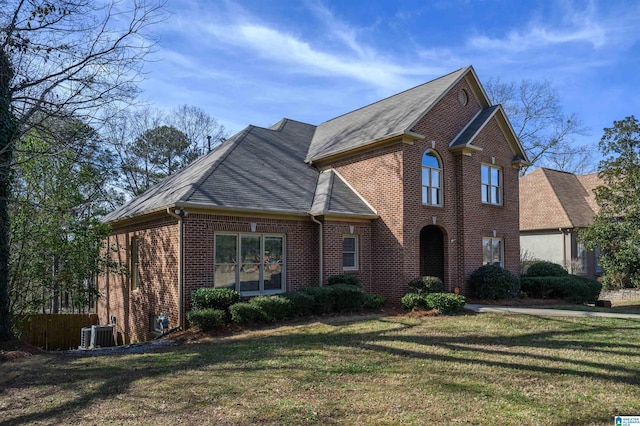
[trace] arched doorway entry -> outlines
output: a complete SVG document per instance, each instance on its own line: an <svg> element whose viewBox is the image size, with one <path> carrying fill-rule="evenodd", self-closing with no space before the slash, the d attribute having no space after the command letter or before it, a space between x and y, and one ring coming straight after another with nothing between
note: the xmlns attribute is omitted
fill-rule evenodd
<svg viewBox="0 0 640 426"><path fill-rule="evenodd" d="M436 226L429 225L422 228L420 232L420 272L421 276L434 276L439 277L444 283L445 279L444 274L445 269L444 242L444 236L442 230Z"/></svg>

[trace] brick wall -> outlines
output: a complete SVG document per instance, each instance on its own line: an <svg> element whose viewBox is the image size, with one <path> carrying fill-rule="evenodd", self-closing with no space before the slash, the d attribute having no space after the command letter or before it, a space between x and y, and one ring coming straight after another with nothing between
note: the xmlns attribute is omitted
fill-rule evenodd
<svg viewBox="0 0 640 426"><path fill-rule="evenodd" d="M346 222L326 220L323 224L324 238L323 244L324 248L323 265L323 279L326 284L328 277L332 275L343 274L356 275L362 282L362 287L365 292L373 292L371 277L372 279L372 270L371 255L372 251L371 230L371 223ZM343 236L357 236L358 240L358 270L352 271L344 271L342 254L343 252ZM353 233L350 231L353 226Z"/></svg>
<svg viewBox="0 0 640 426"><path fill-rule="evenodd" d="M131 272L131 261L130 242L132 237L137 237L139 241L139 260L140 282L137 290L130 291L130 275L119 273L117 266L98 276L98 289L101 295L97 304L97 312L101 324L108 324L112 314L116 319L116 330L121 334L124 343L149 340L151 336L151 316L163 312L168 315L170 328L178 325L178 254L179 236L177 220L170 217L162 217L150 221L116 229L107 241L112 261L121 266L126 271Z"/></svg>
<svg viewBox="0 0 640 426"><path fill-rule="evenodd" d="M285 234L285 267L286 291L292 291L308 286L318 284L318 225L305 216L298 219L283 219L190 213L184 220L184 265L186 273L184 277L184 307L186 312L191 309L191 293L201 287L209 287L214 285L214 234L221 231L243 233L251 233L251 223L256 223L256 233Z"/></svg>

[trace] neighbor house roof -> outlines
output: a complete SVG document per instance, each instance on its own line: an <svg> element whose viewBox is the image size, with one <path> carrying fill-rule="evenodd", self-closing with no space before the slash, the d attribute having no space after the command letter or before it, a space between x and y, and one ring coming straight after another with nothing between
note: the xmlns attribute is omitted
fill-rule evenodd
<svg viewBox="0 0 640 426"><path fill-rule="evenodd" d="M270 128L249 126L210 152L179 172L169 177L119 208L105 217L104 221L111 222L173 207L250 211L302 215L310 214L316 188L321 183L319 170L303 162L316 126L287 119L283 120ZM329 187L329 206L324 213L375 218L377 214L350 188L337 182Z"/></svg>
<svg viewBox="0 0 640 426"><path fill-rule="evenodd" d="M545 168L539 168L520 178L519 184L520 196L520 231L565 228L579 228L588 226L593 223L593 217L597 212L597 206L593 189L601 183L596 174L578 176L574 174Z"/></svg>

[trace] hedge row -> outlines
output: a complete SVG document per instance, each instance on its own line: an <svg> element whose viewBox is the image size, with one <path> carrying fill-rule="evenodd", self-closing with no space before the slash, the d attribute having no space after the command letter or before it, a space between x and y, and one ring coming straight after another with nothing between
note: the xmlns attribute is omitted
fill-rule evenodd
<svg viewBox="0 0 640 426"><path fill-rule="evenodd" d="M574 275L568 275L562 276L532 277L521 277L521 291L526 292L529 297L538 298L549 298L562 299L576 303L595 303L599 296L602 286L598 281Z"/></svg>
<svg viewBox="0 0 640 426"><path fill-rule="evenodd" d="M242 324L271 323L286 319L339 312L356 312L366 308L378 309L384 305L385 300L382 296L365 294L360 287L349 284L334 283L333 285L321 287L308 287L296 292L292 292L276 295L255 297L246 302L228 303L236 298L228 292L233 292L237 294L237 300L240 300L240 295L233 290L225 289L204 288L194 291L194 304L198 308L189 312L187 316L190 324L204 330L208 330L220 327L228 322ZM196 305L195 298L199 298Z"/></svg>
<svg viewBox="0 0 640 426"><path fill-rule="evenodd" d="M432 293L424 295L415 293L409 293L401 298L401 303L404 308L409 310L418 309L435 309L442 313L457 313L463 311L466 301L464 296L451 293Z"/></svg>

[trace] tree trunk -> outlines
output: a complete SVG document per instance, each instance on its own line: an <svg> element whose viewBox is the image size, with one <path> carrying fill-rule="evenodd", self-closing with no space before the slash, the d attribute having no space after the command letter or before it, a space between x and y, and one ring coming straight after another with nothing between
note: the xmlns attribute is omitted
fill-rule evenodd
<svg viewBox="0 0 640 426"><path fill-rule="evenodd" d="M10 224L9 226L8 204L11 188L11 163L13 151L14 123L11 111L11 97L9 86L12 75L11 65L4 51L0 50L0 340L9 340L13 338L10 310L9 291L9 255L10 251L9 240Z"/></svg>

